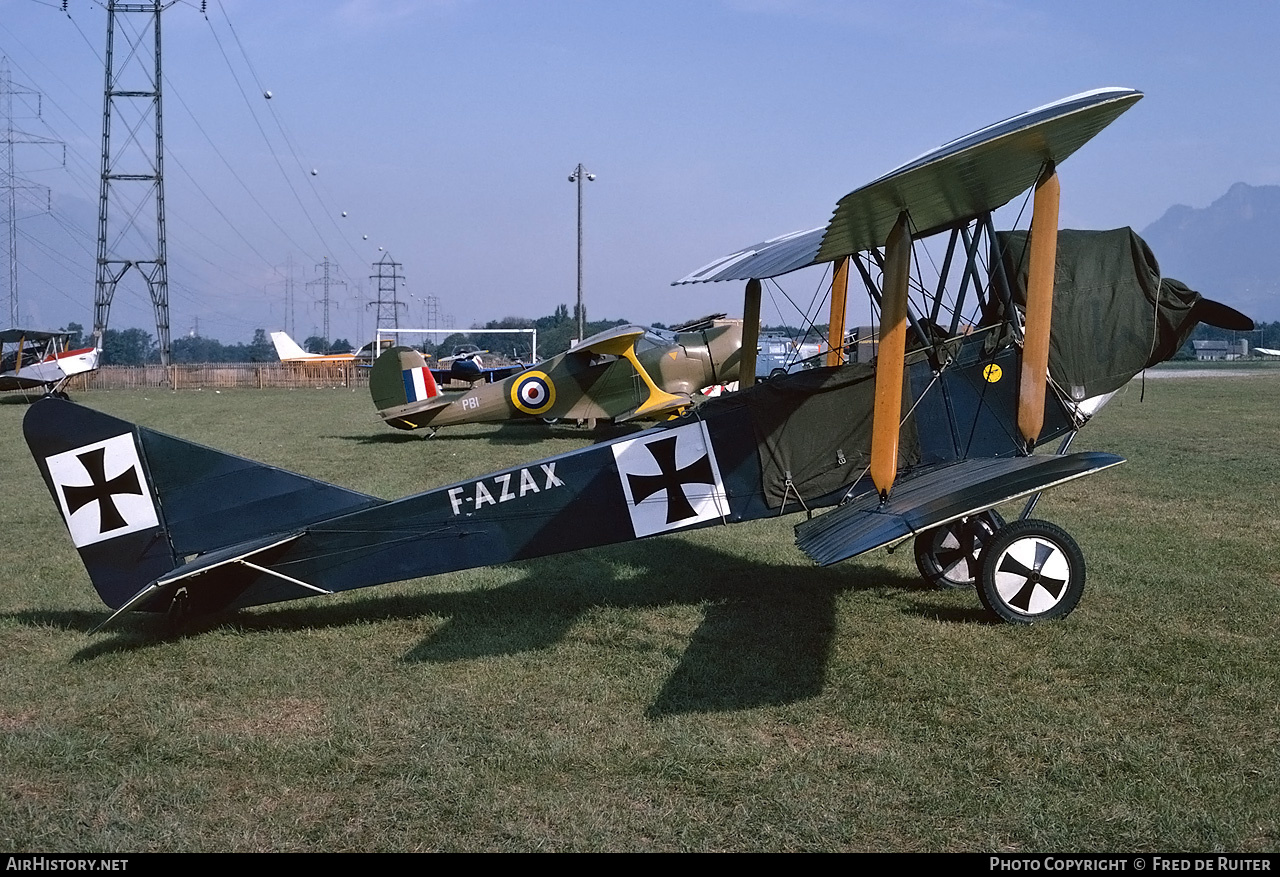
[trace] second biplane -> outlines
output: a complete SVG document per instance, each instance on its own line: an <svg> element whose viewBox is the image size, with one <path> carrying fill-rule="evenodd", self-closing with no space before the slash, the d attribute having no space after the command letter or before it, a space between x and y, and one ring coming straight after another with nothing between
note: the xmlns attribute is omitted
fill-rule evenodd
<svg viewBox="0 0 1280 877"><path fill-rule="evenodd" d="M72 333L61 331L45 331L15 328L0 331L0 391L40 388L51 394L64 394L64 388L71 377L96 370L102 352L97 346L71 348Z"/></svg>
<svg viewBox="0 0 1280 877"><path fill-rule="evenodd" d="M370 377L370 391L380 419L396 428L410 430L463 424L527 420L626 421L667 417L700 401L699 392L705 388L737 380L742 329L740 323L721 314L699 319L670 330L631 325L613 327L582 340L563 353L489 383L478 382L459 395L440 392L438 371L432 369L419 351L406 347L391 347L378 358Z"/></svg>
<svg viewBox="0 0 1280 877"><path fill-rule="evenodd" d="M798 546L823 565L914 537L922 572L931 583L976 584L982 603L999 619L1024 623L1063 617L1077 605L1084 588L1083 552L1062 528L1029 517L1041 491L1119 464L1123 458L1103 452L1066 453L1069 441L1107 398L1135 374L1174 353L1199 320L1244 326L1248 319L1160 276L1154 257L1130 232L1058 233L1056 166L1142 97L1137 91L1107 88L1052 103L950 143L842 198L827 226L739 251L682 281L746 280L746 334L754 334L762 280L810 265L834 263L833 309L843 309L849 275L857 274L881 309L879 355L874 364L829 364L722 396L649 430L390 502L193 444L57 399L33 403L23 426L29 446L111 620L129 610L203 614L794 512L808 512L796 529ZM1030 188L1036 192L1030 235L996 233L990 212ZM936 284L911 272L913 244L935 233L950 240ZM994 508L1028 497L1021 519L1006 525ZM1052 439L1063 439L1058 453L1032 453ZM748 356L739 369L744 385L755 375Z"/></svg>

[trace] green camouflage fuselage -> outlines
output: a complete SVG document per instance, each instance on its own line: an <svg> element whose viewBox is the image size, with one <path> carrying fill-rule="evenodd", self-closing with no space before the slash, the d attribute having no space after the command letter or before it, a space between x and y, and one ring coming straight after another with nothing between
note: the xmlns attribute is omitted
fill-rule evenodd
<svg viewBox="0 0 1280 877"><path fill-rule="evenodd" d="M371 391L380 416L391 426L407 429L523 419L626 420L649 398L650 388L624 357L593 352L588 341L500 382L476 384L462 393L449 393L413 403L407 400L401 375L405 368L421 367L421 355L402 347L389 350L376 362L371 379ZM692 404L702 388L737 380L742 328L738 321L718 321L709 328L660 336L649 331L635 340L636 359L659 388Z"/></svg>

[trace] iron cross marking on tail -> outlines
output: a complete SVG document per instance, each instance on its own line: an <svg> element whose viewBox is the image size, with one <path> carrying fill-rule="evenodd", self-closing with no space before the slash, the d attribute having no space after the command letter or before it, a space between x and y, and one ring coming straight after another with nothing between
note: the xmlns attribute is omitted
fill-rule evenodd
<svg viewBox="0 0 1280 877"><path fill-rule="evenodd" d="M74 543L78 548L129 533L158 526L157 510L144 480L142 465L132 435L127 433L47 457L46 463L54 491Z"/></svg>
<svg viewBox="0 0 1280 877"><path fill-rule="evenodd" d="M77 455L92 483L88 486L62 485L63 494L69 513L73 514L88 503L97 501L99 505L99 532L104 533L124 527L127 523L114 502L113 497L122 494L143 495L136 469L130 468L108 481L105 472L105 448L99 447Z"/></svg>

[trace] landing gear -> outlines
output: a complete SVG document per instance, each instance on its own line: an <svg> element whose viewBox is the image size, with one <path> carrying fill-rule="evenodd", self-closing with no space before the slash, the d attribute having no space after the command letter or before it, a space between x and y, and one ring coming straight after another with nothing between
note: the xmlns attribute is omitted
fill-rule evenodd
<svg viewBox="0 0 1280 877"><path fill-rule="evenodd" d="M1066 617L1080 601L1085 585L1085 562L1079 546L1062 528L1042 520L1026 519L1016 521L998 530L984 548L979 563L979 596L985 608L1004 621L1026 624Z"/></svg>
<svg viewBox="0 0 1280 877"><path fill-rule="evenodd" d="M976 585L979 573L979 560L984 547L998 530L1005 526L1005 520L994 510L988 510L921 533L915 539L914 550L917 566L924 579L932 586L948 589L968 588Z"/></svg>
<svg viewBox="0 0 1280 877"><path fill-rule="evenodd" d="M181 587L173 594L166 616L166 628L171 636L182 632L191 614L190 596L186 587Z"/></svg>

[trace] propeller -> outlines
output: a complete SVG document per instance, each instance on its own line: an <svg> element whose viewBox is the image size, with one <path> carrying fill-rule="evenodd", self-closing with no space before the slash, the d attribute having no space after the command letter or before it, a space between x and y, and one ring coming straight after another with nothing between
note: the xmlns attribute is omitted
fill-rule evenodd
<svg viewBox="0 0 1280 877"><path fill-rule="evenodd" d="M1251 331L1255 329L1254 320L1230 306L1202 297L1193 306L1191 317L1196 321L1219 328L1237 331Z"/></svg>

